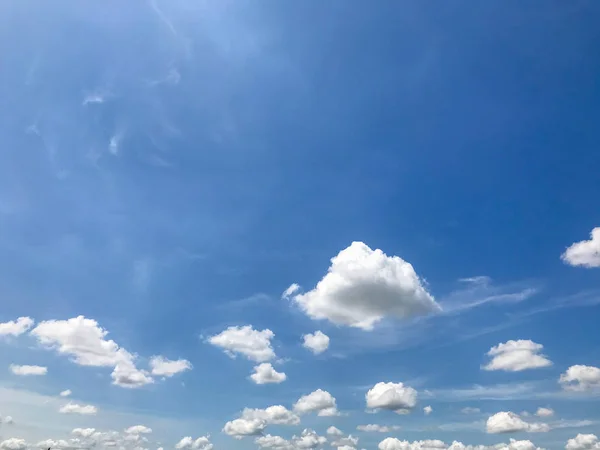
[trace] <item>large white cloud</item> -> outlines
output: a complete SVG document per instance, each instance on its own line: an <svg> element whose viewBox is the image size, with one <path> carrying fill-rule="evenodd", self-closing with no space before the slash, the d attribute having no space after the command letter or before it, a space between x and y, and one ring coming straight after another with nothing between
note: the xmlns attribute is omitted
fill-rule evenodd
<svg viewBox="0 0 600 450"><path fill-rule="evenodd" d="M449 445L439 440L426 440L410 442L401 440L394 438L387 438L379 443L378 450L545 450L537 447L529 440L518 440L510 439L508 444L502 443L488 446L482 445L466 445L461 442L455 441Z"/></svg>
<svg viewBox="0 0 600 450"><path fill-rule="evenodd" d="M566 372L560 376L559 382L565 390L586 391L594 389L600 389L600 368L592 366L580 365L575 365L568 368Z"/></svg>
<svg viewBox="0 0 600 450"><path fill-rule="evenodd" d="M249 419L243 418L239 418L226 423L222 431L227 434L237 439L247 436L254 436L262 434L267 425L267 421L262 419L256 418Z"/></svg>
<svg viewBox="0 0 600 450"><path fill-rule="evenodd" d="M414 389L401 383L385 382L379 382L368 391L365 397L367 408L376 410L381 409L385 409L395 411L399 413L403 413L414 408L417 402L417 391Z"/></svg>
<svg viewBox="0 0 600 450"><path fill-rule="evenodd" d="M581 241L573 244L565 250L561 257L564 262L572 266L578 266L590 268L600 267L600 227L595 227L590 234L590 240Z"/></svg>
<svg viewBox="0 0 600 450"><path fill-rule="evenodd" d="M24 439L16 438L10 438L0 442L0 449L5 450L24 450L27 448L27 444L25 440Z"/></svg>
<svg viewBox="0 0 600 450"><path fill-rule="evenodd" d="M34 365L19 365L11 364L9 367L11 372L16 375L23 376L41 376L46 375L48 371L46 367Z"/></svg>
<svg viewBox="0 0 600 450"><path fill-rule="evenodd" d="M170 360L162 356L153 356L150 360L150 364L151 374L157 376L171 377L179 373L192 369L192 365L188 360L182 359L174 360Z"/></svg>
<svg viewBox="0 0 600 450"><path fill-rule="evenodd" d="M228 328L220 333L209 338L208 342L223 349L229 356L234 357L238 354L243 355L249 359L258 362L262 362L270 360L276 356L271 344L271 339L275 336L271 330L267 329L261 331L253 329L250 325L239 327L233 326Z"/></svg>
<svg viewBox="0 0 600 450"><path fill-rule="evenodd" d="M492 357L491 361L482 368L489 371L500 370L514 372L551 366L552 362L544 355L540 353L544 346L529 340L510 340L505 343L501 343L493 347L488 351L487 355Z"/></svg>
<svg viewBox="0 0 600 450"><path fill-rule="evenodd" d="M336 400L329 392L319 389L318 389L304 396L303 396L298 399L293 408L296 413L303 414L313 412L317 412L319 416L334 416L339 414L337 410Z"/></svg>
<svg viewBox="0 0 600 450"><path fill-rule="evenodd" d="M384 426L376 424L368 424L366 425L359 425L357 426L357 430L365 432L373 432L388 433L394 431L400 430L400 426Z"/></svg>
<svg viewBox="0 0 600 450"><path fill-rule="evenodd" d="M331 264L326 275L321 279L313 290L293 297L295 303L309 316L314 319L326 319L338 325L344 325L369 330L373 329L374 325L385 317L407 318L439 311L440 307L426 289L411 264L396 256L388 256L379 249L373 250L361 242L355 242L331 259Z"/></svg>
<svg viewBox="0 0 600 450"><path fill-rule="evenodd" d="M202 436L194 440L191 436L186 436L179 441L174 447L178 450L186 449L197 450L213 450L213 445L210 441L209 436Z"/></svg>
<svg viewBox="0 0 600 450"><path fill-rule="evenodd" d="M267 421L267 424L282 425L296 425L300 423L300 418L294 413L281 405L275 405L262 409L255 409L245 408L242 413L242 418L251 420L256 419Z"/></svg>
<svg viewBox="0 0 600 450"><path fill-rule="evenodd" d="M11 321L0 323L0 337L5 336L11 336L15 337L20 335L26 332L33 326L34 322L30 317L20 317L15 321Z"/></svg>
<svg viewBox="0 0 600 450"><path fill-rule="evenodd" d="M486 429L487 433L495 434L499 433L524 432L546 432L550 431L549 425L542 423L529 423L525 421L518 415L512 412L504 412L504 411L495 414L489 417L486 423Z"/></svg>
<svg viewBox="0 0 600 450"><path fill-rule="evenodd" d="M254 367L254 373L250 375L252 381L257 384L265 384L280 383L286 380L286 374L282 372L277 372L270 363L262 363Z"/></svg>
<svg viewBox="0 0 600 450"><path fill-rule="evenodd" d="M593 434L578 434L575 438L569 439L565 447L566 450L600 450L600 443L597 436Z"/></svg>
<svg viewBox="0 0 600 450"><path fill-rule="evenodd" d="M324 352L329 347L330 339L329 337L319 330L312 334L307 334L303 335L303 346L311 351L315 354L319 354Z"/></svg>
<svg viewBox="0 0 600 450"><path fill-rule="evenodd" d="M60 408L58 412L65 414L70 414L91 415L95 415L98 410L96 406L90 405L81 405L73 403L68 403Z"/></svg>

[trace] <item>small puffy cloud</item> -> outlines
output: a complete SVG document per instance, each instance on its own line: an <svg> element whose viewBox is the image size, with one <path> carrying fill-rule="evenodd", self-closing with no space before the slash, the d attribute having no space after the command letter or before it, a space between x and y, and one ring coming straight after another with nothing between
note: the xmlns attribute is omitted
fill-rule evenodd
<svg viewBox="0 0 600 450"><path fill-rule="evenodd" d="M328 435L335 436L340 436L344 434L343 432L334 426L330 426L327 430L326 432Z"/></svg>
<svg viewBox="0 0 600 450"><path fill-rule="evenodd" d="M62 397L67 397L71 395L72 393L72 391L68 389L67 390L61 391L59 395Z"/></svg>
<svg viewBox="0 0 600 450"><path fill-rule="evenodd" d="M379 382L368 391L366 395L366 400L367 408L376 410L383 409L392 410L403 414L415 407L417 400L417 391L410 387L406 386L402 383L384 382Z"/></svg>
<svg viewBox="0 0 600 450"><path fill-rule="evenodd" d="M300 436L293 436L292 441L294 448L301 449L313 449L320 446L324 445L327 441L326 437L320 436L315 432L311 429L304 429Z"/></svg>
<svg viewBox="0 0 600 450"><path fill-rule="evenodd" d="M281 405L268 406L266 409L255 409L245 408L242 414L242 418L249 420L257 419L266 421L267 424L280 425L296 425L300 423L300 418L294 413Z"/></svg>
<svg viewBox="0 0 600 450"><path fill-rule="evenodd" d="M478 408L472 407L465 407L461 409L461 413L466 414L477 414L481 412L482 411Z"/></svg>
<svg viewBox="0 0 600 450"><path fill-rule="evenodd" d="M26 450L27 448L27 444L25 440L24 439L14 438L10 438L0 442L0 449L5 450Z"/></svg>
<svg viewBox="0 0 600 450"><path fill-rule="evenodd" d="M210 441L210 436L202 436L194 440L190 435L181 439L174 447L179 450L185 449L198 450L213 450L213 445Z"/></svg>
<svg viewBox="0 0 600 450"><path fill-rule="evenodd" d="M400 430L400 426L384 426L376 424L368 424L366 425L359 425L357 426L357 430L365 432L371 432L388 433L394 431Z"/></svg>
<svg viewBox="0 0 600 450"><path fill-rule="evenodd" d="M488 371L501 370L510 372L514 372L551 366L552 362L544 355L540 353L544 346L529 340L510 340L505 343L501 343L493 347L488 351L487 355L492 357L491 361L486 365L481 368Z"/></svg>
<svg viewBox="0 0 600 450"><path fill-rule="evenodd" d="M256 418L252 419L239 418L226 423L222 431L236 439L240 439L246 436L254 436L262 434L267 425L267 421L265 420Z"/></svg>
<svg viewBox="0 0 600 450"><path fill-rule="evenodd" d="M333 447L337 447L338 449L341 447L348 447L355 448L358 444L359 439L358 437L354 437L351 435L346 436L348 437L340 437L337 439L331 442L331 446Z"/></svg>
<svg viewBox="0 0 600 450"><path fill-rule="evenodd" d="M300 288L300 286L296 283L292 283L282 294L282 299L288 300L286 299L288 299L297 292Z"/></svg>
<svg viewBox="0 0 600 450"><path fill-rule="evenodd" d="M151 374L157 376L171 377L176 374L180 373L184 371L192 369L192 365L189 361L184 359L174 360L170 360L161 356L153 356L150 361Z"/></svg>
<svg viewBox="0 0 600 450"><path fill-rule="evenodd" d="M34 322L30 317L20 317L15 321L11 321L0 323L0 337L7 336L11 336L15 337L20 335L26 332L33 326Z"/></svg>
<svg viewBox="0 0 600 450"><path fill-rule="evenodd" d="M19 365L11 364L9 367L11 372L16 375L23 376L39 376L46 375L48 371L46 367L34 365Z"/></svg>
<svg viewBox="0 0 600 450"><path fill-rule="evenodd" d="M431 414L432 410L433 411L432 407L428 405L423 408L424 414L427 415Z"/></svg>
<svg viewBox="0 0 600 450"><path fill-rule="evenodd" d="M135 425L125 429L125 433L130 434L148 434L152 433L152 429L143 425Z"/></svg>
<svg viewBox="0 0 600 450"><path fill-rule="evenodd" d="M554 410L550 408L540 407L539 407L536 412L535 415L539 417L550 417L554 415Z"/></svg>
<svg viewBox="0 0 600 450"><path fill-rule="evenodd" d="M572 266L577 266L589 268L593 268L600 267L600 227L595 227L590 234L590 240L586 240L575 243L568 247L561 257L564 262Z"/></svg>
<svg viewBox="0 0 600 450"><path fill-rule="evenodd" d="M565 447L566 450L600 450L600 443L597 436L593 434L578 434L575 438L569 439Z"/></svg>
<svg viewBox="0 0 600 450"><path fill-rule="evenodd" d="M587 391L600 388L600 368L592 366L580 365L575 365L568 368L566 372L559 377L559 382L565 390L579 391Z"/></svg>
<svg viewBox="0 0 600 450"><path fill-rule="evenodd" d="M71 431L74 436L84 438L88 438L92 437L95 433L96 432L95 428L76 428Z"/></svg>
<svg viewBox="0 0 600 450"><path fill-rule="evenodd" d="M337 410L336 400L329 392L319 389L317 389L311 393L300 398L295 404L293 408L296 413L303 414L313 412L317 412L319 416L334 416L339 414Z"/></svg>
<svg viewBox="0 0 600 450"><path fill-rule="evenodd" d="M257 384L263 384L280 383L286 380L286 374L282 372L277 372L270 363L262 363L254 367L254 373L250 375L252 381Z"/></svg>
<svg viewBox="0 0 600 450"><path fill-rule="evenodd" d="M500 412L489 417L486 423L486 431L491 434L504 433L518 432L522 431L527 432L547 432L551 429L547 424L539 423L530 423L526 422L517 414L510 412Z"/></svg>
<svg viewBox="0 0 600 450"><path fill-rule="evenodd" d="M373 250L361 242L355 242L331 259L331 264L326 275L321 279L313 290L293 297L294 302L310 317L317 320L325 319L337 325L345 325L371 331L375 324L386 317L403 319L440 311L440 307L426 290L422 281L417 275L411 264L396 256L388 256L379 249Z"/></svg>
<svg viewBox="0 0 600 450"><path fill-rule="evenodd" d="M213 345L222 348L230 357L234 357L238 354L243 355L249 359L258 362L262 362L270 360L276 356L271 344L271 339L275 336L271 330L267 329L261 331L253 329L250 325L239 327L233 326L228 328L220 333L209 338L208 342Z"/></svg>
<svg viewBox="0 0 600 450"><path fill-rule="evenodd" d="M319 354L324 352L329 346L330 338L326 335L320 331L317 331L313 334L307 334L303 335L303 346L311 351L315 354Z"/></svg>
<svg viewBox="0 0 600 450"><path fill-rule="evenodd" d="M70 414L91 415L95 415L98 411L96 407L92 405L81 405L73 403L68 403L60 408L58 412L65 414Z"/></svg>
<svg viewBox="0 0 600 450"><path fill-rule="evenodd" d="M5 425L10 425L14 424L14 420L12 416L7 416L3 418L0 417L0 423L7 424Z"/></svg>
<svg viewBox="0 0 600 450"><path fill-rule="evenodd" d="M441 440L427 440L410 442L401 440L394 438L387 438L379 443L378 450L544 450L535 446L531 441L525 440L518 441L511 438L508 444L502 443L489 446L479 445L466 445L461 442L455 441L449 446Z"/></svg>
<svg viewBox="0 0 600 450"><path fill-rule="evenodd" d="M126 388L138 388L154 382L154 380L149 376L147 372L136 368L133 362L133 358L128 357L116 365L111 375L114 385Z"/></svg>
<svg viewBox="0 0 600 450"><path fill-rule="evenodd" d="M256 438L255 441L259 448L263 449L284 450L293 450L294 448L291 442L285 439L280 436L275 436L269 434Z"/></svg>

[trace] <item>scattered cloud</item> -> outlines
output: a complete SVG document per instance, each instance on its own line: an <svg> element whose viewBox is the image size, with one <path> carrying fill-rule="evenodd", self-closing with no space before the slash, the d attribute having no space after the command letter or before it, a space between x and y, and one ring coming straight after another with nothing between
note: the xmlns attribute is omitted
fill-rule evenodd
<svg viewBox="0 0 600 450"><path fill-rule="evenodd" d="M438 312L440 307L426 290L421 279L417 275L411 264L396 256L388 256L379 249L373 250L361 242L354 242L332 259L327 273L313 290L293 297L295 303L312 319L325 319L337 325L345 325L371 331L377 323L386 317L403 319Z"/></svg>
<svg viewBox="0 0 600 450"><path fill-rule="evenodd" d="M34 365L19 365L11 364L9 367L12 373L16 375L23 376L41 376L46 375L48 371L46 367Z"/></svg>
<svg viewBox="0 0 600 450"><path fill-rule="evenodd" d="M256 438L255 441L259 448L263 449L284 450L300 450L304 449L309 450L323 445L327 442L327 438L317 435L312 429L304 429L299 437L294 435L291 440L287 440L279 436L274 436L269 434Z"/></svg>
<svg viewBox="0 0 600 450"><path fill-rule="evenodd" d="M14 424L14 420L12 416L7 416L3 418L1 416L0 419L0 423L2 423L8 425L12 425Z"/></svg>
<svg viewBox="0 0 600 450"><path fill-rule="evenodd" d="M593 434L578 434L575 438L569 439L565 447L566 450L596 450L600 449L600 443L597 436Z"/></svg>
<svg viewBox="0 0 600 450"><path fill-rule="evenodd" d="M588 240L577 242L568 247L561 257L564 262L572 266L579 266L589 268L593 268L600 267L600 227L595 227L590 234L590 240Z"/></svg>
<svg viewBox="0 0 600 450"><path fill-rule="evenodd" d="M65 414L93 415L97 415L96 414L98 410L95 406L91 405L81 405L73 403L68 403L60 408L58 412Z"/></svg>
<svg viewBox="0 0 600 450"><path fill-rule="evenodd" d="M300 286L296 283L293 283L283 292L281 297L286 300L291 298L293 294L294 294L300 290Z"/></svg>
<svg viewBox="0 0 600 450"><path fill-rule="evenodd" d="M398 426L384 426L376 424L368 424L366 425L359 425L357 426L357 430L365 432L372 432L387 433L398 430L402 427Z"/></svg>
<svg viewBox="0 0 600 450"><path fill-rule="evenodd" d="M25 440L24 439L14 438L10 438L0 442L0 449L5 450L26 450L27 448L27 444Z"/></svg>
<svg viewBox="0 0 600 450"><path fill-rule="evenodd" d="M242 419L250 420L254 420L256 419L265 421L267 424L280 425L296 425L300 423L300 419L298 415L281 405L275 405L262 409L255 409L245 408L242 414Z"/></svg>
<svg viewBox="0 0 600 450"><path fill-rule="evenodd" d="M338 449L344 447L354 448L358 445L359 439L360 438L349 435L345 437L339 437L331 442L331 446L333 447L337 447Z"/></svg>
<svg viewBox="0 0 600 450"><path fill-rule="evenodd" d="M213 450L213 445L210 441L210 436L202 436L194 440L191 436L186 436L179 441L175 446L177 450L187 449L196 450Z"/></svg>
<svg viewBox="0 0 600 450"><path fill-rule="evenodd" d="M330 338L321 331L317 331L313 334L307 334L303 335L303 346L311 351L315 354L319 354L324 352L329 346Z"/></svg>
<svg viewBox="0 0 600 450"><path fill-rule="evenodd" d="M336 400L329 392L319 389L317 389L309 394L300 397L293 407L294 411L300 414L304 414L316 411L319 416L334 416L339 414L337 410Z"/></svg>
<svg viewBox="0 0 600 450"><path fill-rule="evenodd" d="M379 382L368 391L366 395L366 400L367 408L376 410L383 409L391 410L400 413L405 413L415 407L417 400L417 391L410 387L406 386L402 383L384 382Z"/></svg>
<svg viewBox="0 0 600 450"><path fill-rule="evenodd" d="M327 434L333 436L340 436L344 434L341 430L334 426L330 426L326 431Z"/></svg>
<svg viewBox="0 0 600 450"><path fill-rule="evenodd" d="M146 426L142 425L135 425L125 429L125 433L130 434L138 435L141 434L148 434L152 433L152 429Z"/></svg>
<svg viewBox="0 0 600 450"><path fill-rule="evenodd" d="M488 351L487 355L492 357L492 360L482 368L489 371L500 370L514 372L551 366L552 362L544 355L540 353L544 346L529 340L510 340L505 343L499 344L493 347Z"/></svg>
<svg viewBox="0 0 600 450"><path fill-rule="evenodd" d="M272 359L276 356L271 344L271 340L275 335L271 330L267 329L261 331L253 329L251 325L238 327L234 326L228 328L220 333L209 338L208 342L213 345L222 348L228 356L235 358L238 353L251 360L258 362L264 362Z"/></svg>
<svg viewBox="0 0 600 450"><path fill-rule="evenodd" d="M236 439L240 439L246 436L254 436L262 434L267 425L267 421L265 420L256 418L252 419L239 418L226 423L222 431Z"/></svg>
<svg viewBox="0 0 600 450"><path fill-rule="evenodd" d="M71 434L77 437L85 438L89 438L95 434L96 430L95 428L74 428L71 432Z"/></svg>
<svg viewBox="0 0 600 450"><path fill-rule="evenodd" d="M15 337L20 335L28 331L34 324L34 320L29 317L20 317L15 321L11 321L0 323L0 337L7 336L11 336Z"/></svg>
<svg viewBox="0 0 600 450"><path fill-rule="evenodd" d="M425 415L427 415L431 414L433 410L431 406L425 406L423 409Z"/></svg>
<svg viewBox="0 0 600 450"><path fill-rule="evenodd" d="M179 373L192 369L192 365L189 361L184 359L174 360L170 360L162 356L153 356L150 360L150 364L151 374L157 376L171 377Z"/></svg>
<svg viewBox="0 0 600 450"><path fill-rule="evenodd" d="M575 365L568 368L566 372L559 377L559 382L565 390L580 391L587 391L600 388L600 368L592 366L580 365Z"/></svg>
<svg viewBox="0 0 600 450"><path fill-rule="evenodd" d="M271 363L262 363L254 367L254 373L250 375L252 381L257 384L262 384L281 383L287 379L286 374L282 372L277 372L273 367Z"/></svg>
<svg viewBox="0 0 600 450"><path fill-rule="evenodd" d="M549 425L542 423L529 423L525 421L518 415L512 412L504 412L504 411L495 414L489 417L486 423L486 432L492 434L519 432L521 431L526 432L546 432L550 431Z"/></svg>
<svg viewBox="0 0 600 450"><path fill-rule="evenodd" d="M537 447L529 440L518 440L510 439L508 444L502 443L489 446L481 445L466 445L461 442L455 441L450 445L448 445L442 441L438 440L426 440L410 442L408 441L402 441L396 438L387 438L379 443L378 450L545 450Z"/></svg>
<svg viewBox="0 0 600 450"><path fill-rule="evenodd" d="M73 392L69 389L66 390L62 391L61 391L59 395L62 397L67 397L71 395L72 393Z"/></svg>
<svg viewBox="0 0 600 450"><path fill-rule="evenodd" d="M539 417L550 417L554 415L554 410L550 408L540 407L539 407L536 412L535 415Z"/></svg>

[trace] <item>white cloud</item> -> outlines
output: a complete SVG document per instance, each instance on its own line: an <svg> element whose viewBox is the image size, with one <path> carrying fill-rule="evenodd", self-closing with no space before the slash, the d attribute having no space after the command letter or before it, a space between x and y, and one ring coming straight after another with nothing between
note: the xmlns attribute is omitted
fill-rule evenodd
<svg viewBox="0 0 600 450"><path fill-rule="evenodd" d="M433 411L432 407L428 405L423 408L424 414L427 415L431 414L432 410Z"/></svg>
<svg viewBox="0 0 600 450"><path fill-rule="evenodd" d="M58 394L62 397L67 397L71 395L72 393L72 391L68 389L63 391Z"/></svg>
<svg viewBox="0 0 600 450"><path fill-rule="evenodd" d="M575 243L568 247L561 257L564 262L572 266L580 266L590 268L600 267L600 227L595 227L590 234L590 240L582 241Z"/></svg>
<svg viewBox="0 0 600 450"><path fill-rule="evenodd" d="M292 298L306 314L314 319L326 319L338 325L345 325L371 331L375 324L386 317L406 318L438 312L441 308L427 291L411 265L397 256L388 256L379 249L373 250L361 242L354 242L332 259L327 273L312 291L296 295Z"/></svg>
<svg viewBox="0 0 600 450"><path fill-rule="evenodd" d="M395 411L399 413L403 413L415 407L417 400L417 391L410 387L406 386L402 383L384 382L379 382L368 391L366 395L366 400L367 408L376 409L386 409Z"/></svg>
<svg viewBox="0 0 600 450"><path fill-rule="evenodd" d="M300 287L297 283L293 283L283 292L281 298L284 299L288 299L300 289Z"/></svg>
<svg viewBox="0 0 600 450"><path fill-rule="evenodd" d="M309 450L323 445L327 442L326 438L318 435L312 429L304 429L299 437L294 435L291 440L287 440L279 436L274 436L269 434L256 438L255 442L261 449L284 450Z"/></svg>
<svg viewBox="0 0 600 450"><path fill-rule="evenodd" d="M73 403L68 403L60 408L58 412L65 414L70 414L91 415L95 415L98 411L96 407L92 405L81 405Z"/></svg>
<svg viewBox="0 0 600 450"><path fill-rule="evenodd" d="M331 442L331 446L340 448L341 447L349 447L353 448L357 446L359 439L358 437L354 437L351 435L346 436L348 437L341 437Z"/></svg>
<svg viewBox="0 0 600 450"><path fill-rule="evenodd" d="M301 449L312 449L322 445L326 443L327 439L323 436L319 436L317 433L310 429L304 429L300 436L293 436L292 441L294 448Z"/></svg>
<svg viewBox="0 0 600 450"><path fill-rule="evenodd" d="M71 433L75 436L83 438L89 438L93 436L96 431L95 428L74 428Z"/></svg>
<svg viewBox="0 0 600 450"><path fill-rule="evenodd" d="M600 368L583 365L575 365L568 368L566 372L560 376L559 381L565 390L584 391L600 388Z"/></svg>
<svg viewBox="0 0 600 450"><path fill-rule="evenodd" d="M410 442L401 440L394 438L387 438L379 443L378 450L468 450L544 450L534 445L531 441L525 440L518 441L511 438L508 444L502 443L489 446L479 445L466 445L461 442L455 441L449 446L441 440L427 440Z"/></svg>
<svg viewBox="0 0 600 450"><path fill-rule="evenodd" d="M19 365L11 364L9 367L12 373L16 375L23 376L39 376L46 375L48 371L46 367L34 365Z"/></svg>
<svg viewBox="0 0 600 450"><path fill-rule="evenodd" d="M271 330L267 329L261 331L255 330L250 325L239 327L233 326L216 335L209 338L208 342L223 349L230 357L234 357L238 354L242 354L251 360L258 362L262 362L270 360L275 357L275 353L271 345L271 339L275 336Z"/></svg>
<svg viewBox="0 0 600 450"><path fill-rule="evenodd" d="M331 416L338 415L336 400L329 392L319 389L317 389L311 393L300 398L295 404L293 408L297 413L302 414L313 412L318 412L318 416Z"/></svg>
<svg viewBox="0 0 600 450"><path fill-rule="evenodd" d="M275 436L268 434L267 435L259 437L255 439L255 443L262 449L285 450L294 450L293 444L289 441L285 439L280 436Z"/></svg>
<svg viewBox="0 0 600 450"><path fill-rule="evenodd" d="M324 352L329 347L330 339L329 337L320 331L317 331L313 334L307 334L303 335L303 346L311 351L315 354L319 354Z"/></svg>
<svg viewBox="0 0 600 450"><path fill-rule="evenodd" d="M4 323L0 323L0 337L5 336L12 336L16 337L26 332L33 326L34 322L30 317L20 317L15 321L9 321Z"/></svg>
<svg viewBox="0 0 600 450"><path fill-rule="evenodd" d="M415 441L411 443L408 441L402 441L396 438L388 437L380 442L378 446L379 450L416 450L439 449L446 449L447 447L445 443L441 441L437 440L431 440Z"/></svg>
<svg viewBox="0 0 600 450"><path fill-rule="evenodd" d="M152 375L170 377L181 372L192 369L192 365L189 361L184 359L174 360L170 360L162 356L153 356L150 361L150 366Z"/></svg>
<svg viewBox="0 0 600 450"><path fill-rule="evenodd" d="M343 432L334 426L330 426L326 431L327 434L329 435L336 436L340 436L344 434Z"/></svg>
<svg viewBox="0 0 600 450"><path fill-rule="evenodd" d="M387 433L398 430L402 427L398 426L384 426L376 424L368 424L366 425L359 425L357 426L357 430L367 432L374 432Z"/></svg>
<svg viewBox="0 0 600 450"><path fill-rule="evenodd" d="M539 417L550 417L554 415L554 410L550 408L540 407L539 407L536 412L535 415Z"/></svg>
<svg viewBox="0 0 600 450"><path fill-rule="evenodd" d="M600 449L600 443L597 436L593 434L578 434L575 438L569 439L565 447L566 450L596 450Z"/></svg>
<svg viewBox="0 0 600 450"><path fill-rule="evenodd" d="M0 423L3 423L7 425L11 425L14 424L14 420L12 416L7 416L3 418L0 417Z"/></svg>
<svg viewBox="0 0 600 450"><path fill-rule="evenodd" d="M489 371L500 370L514 372L551 366L552 362L544 355L540 353L544 346L529 340L510 340L505 343L501 343L493 347L488 351L487 355L492 357L492 360L482 368Z"/></svg>
<svg viewBox="0 0 600 450"><path fill-rule="evenodd" d="M27 448L27 444L25 440L24 439L14 438L10 438L0 442L0 449L5 450L24 450Z"/></svg>
<svg viewBox="0 0 600 450"><path fill-rule="evenodd" d="M56 440L50 439L46 439L35 444L35 447L42 449L52 448L57 449L65 449L69 448L74 445L68 441L62 439Z"/></svg>
<svg viewBox="0 0 600 450"><path fill-rule="evenodd" d="M550 428L547 424L539 423L530 423L526 422L518 415L512 412L504 412L504 411L495 414L489 417L486 423L486 429L487 433L495 434L500 433L507 433L523 431L526 432L548 432Z"/></svg>
<svg viewBox="0 0 600 450"><path fill-rule="evenodd" d="M227 434L237 439L247 436L254 436L262 434L267 425L267 421L260 419L248 419L240 418L226 423L222 431Z"/></svg>
<svg viewBox="0 0 600 450"><path fill-rule="evenodd" d="M138 435L141 434L148 434L152 433L152 429L146 426L142 425L135 425L125 429L125 433L130 434Z"/></svg>
<svg viewBox="0 0 600 450"><path fill-rule="evenodd" d="M281 405L268 406L266 409L255 409L245 408L241 415L243 419L251 420L255 419L264 420L267 424L282 425L296 425L300 423L300 418L290 410Z"/></svg>
<svg viewBox="0 0 600 450"><path fill-rule="evenodd" d="M261 384L280 383L286 380L286 374L282 372L277 372L270 363L262 363L254 367L254 373L250 375L252 381L257 384Z"/></svg>
<svg viewBox="0 0 600 450"><path fill-rule="evenodd" d="M52 320L39 323L30 333L37 338L41 345L54 350L61 354L71 356L76 364L85 366L106 367L115 367L112 374L113 384L123 387L135 388L148 384L154 381L145 372L137 369L134 364L135 356L122 348L114 341L104 339L109 332L101 327L94 319L88 319L82 316L65 320Z"/></svg>
<svg viewBox="0 0 600 450"><path fill-rule="evenodd" d="M466 407L461 409L461 413L466 414L477 414L481 412L482 411L478 408L472 407Z"/></svg>
<svg viewBox="0 0 600 450"><path fill-rule="evenodd" d="M185 449L198 450L213 450L213 445L210 441L210 436L202 436L194 440L191 436L186 436L179 441L174 447L179 450Z"/></svg>

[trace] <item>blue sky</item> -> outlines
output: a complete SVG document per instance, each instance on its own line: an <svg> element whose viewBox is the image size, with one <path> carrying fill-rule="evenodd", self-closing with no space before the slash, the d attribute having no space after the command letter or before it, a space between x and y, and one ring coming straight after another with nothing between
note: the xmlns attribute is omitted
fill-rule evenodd
<svg viewBox="0 0 600 450"><path fill-rule="evenodd" d="M72 442L74 427L118 432L117 445L125 448L236 449L355 448L398 450L405 439L414 450L436 446L415 442L435 439L474 445L506 444L511 450L560 449L578 435L600 435L600 284L600 231L590 235L600 224L600 177L599 4L592 2L457 2L428 5L421 2L281 2L158 0L126 2L4 2L0 7L0 365L1 450L22 450L46 439L65 440L63 448L90 446L89 435ZM242 411L280 405L299 418L286 426ZM66 404L96 407L95 414L59 414ZM329 337L306 349L302 336L318 331ZM568 450L592 450L594 444L580 437ZM249 377L259 363L266 365L259 385ZM45 367L45 375L21 375L28 370L16 366ZM382 433L356 429L367 424L391 427ZM331 425L360 441L326 434ZM151 433L123 429L137 425L153 428ZM286 297L281 294L295 282L300 288ZM285 438L278 447L265 436ZM251 432L238 440L241 425Z"/></svg>

